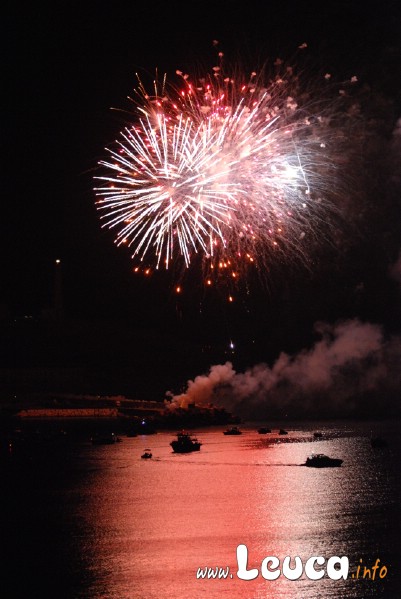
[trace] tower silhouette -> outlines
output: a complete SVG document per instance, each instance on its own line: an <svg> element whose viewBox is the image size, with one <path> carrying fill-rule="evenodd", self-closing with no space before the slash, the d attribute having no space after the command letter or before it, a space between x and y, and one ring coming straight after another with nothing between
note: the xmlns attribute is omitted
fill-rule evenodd
<svg viewBox="0 0 401 599"><path fill-rule="evenodd" d="M62 268L60 259L56 259L55 262L54 280L53 301L52 311L54 320L59 320L63 318L64 314L63 298L62 283Z"/></svg>

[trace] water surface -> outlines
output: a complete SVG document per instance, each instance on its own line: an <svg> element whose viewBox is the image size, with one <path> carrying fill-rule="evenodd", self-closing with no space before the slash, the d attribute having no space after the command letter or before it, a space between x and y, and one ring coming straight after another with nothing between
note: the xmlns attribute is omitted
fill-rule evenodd
<svg viewBox="0 0 401 599"><path fill-rule="evenodd" d="M398 423L379 424L333 423L307 424L286 424L289 436L259 435L256 426L242 427L242 436L224 436L222 427L195 431L203 443L200 452L179 455L173 453L169 444L175 435L169 432L126 439L112 446L93 446L86 438L66 444L62 449L7 468L3 474L3 526L2 543L6 551L4 586L7 598L163 599L272 598L394 598L398 595L401 568L399 459L401 455ZM237 578L236 547L245 543L249 553L248 568L259 568L264 557L300 556L304 564L310 556L349 556L350 574L347 580L332 580L326 576L317 582L303 575L299 580L291 581L282 576L273 582L260 576L248 582ZM311 452L319 452L345 460L340 468L316 469L301 465ZM378 558L388 574L380 580L378 569L374 580L351 577L358 565L372 567ZM207 567L229 567L232 578L216 580L196 579L197 569ZM371 449L371 433L383 435L390 443L387 449ZM151 448L154 458L144 461L140 457L145 448ZM322 430L323 439L314 441L313 430Z"/></svg>

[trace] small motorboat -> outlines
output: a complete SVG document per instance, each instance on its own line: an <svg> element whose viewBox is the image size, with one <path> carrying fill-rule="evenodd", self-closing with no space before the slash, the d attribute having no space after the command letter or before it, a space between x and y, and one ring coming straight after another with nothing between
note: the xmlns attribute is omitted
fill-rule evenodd
<svg viewBox="0 0 401 599"><path fill-rule="evenodd" d="M323 437L323 434L321 432L317 431L316 433L315 431L313 435L315 439L318 439Z"/></svg>
<svg viewBox="0 0 401 599"><path fill-rule="evenodd" d="M279 429L279 435L286 435L289 433L284 429Z"/></svg>
<svg viewBox="0 0 401 599"><path fill-rule="evenodd" d="M236 426L226 430L223 434L226 435L238 435L242 434L242 431Z"/></svg>
<svg viewBox="0 0 401 599"><path fill-rule="evenodd" d="M152 454L150 449L145 449L144 453L141 456L142 459L148 459L152 458Z"/></svg>
<svg viewBox="0 0 401 599"><path fill-rule="evenodd" d="M307 458L304 465L310 467L320 468L329 467L339 467L343 463L342 459L331 458L323 454L313 454Z"/></svg>
<svg viewBox="0 0 401 599"><path fill-rule="evenodd" d="M195 437L191 437L189 434L184 431L177 433L177 439L173 440L170 444L173 449L174 453L187 453L197 451L199 451L202 443L198 441Z"/></svg>
<svg viewBox="0 0 401 599"><path fill-rule="evenodd" d="M271 429L264 427L262 427L258 429L258 433L260 434L264 434L271 433Z"/></svg>

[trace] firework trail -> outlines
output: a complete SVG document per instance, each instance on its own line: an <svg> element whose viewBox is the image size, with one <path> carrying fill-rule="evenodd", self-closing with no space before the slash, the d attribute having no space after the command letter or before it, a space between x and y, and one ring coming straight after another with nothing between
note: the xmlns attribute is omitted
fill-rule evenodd
<svg viewBox="0 0 401 599"><path fill-rule="evenodd" d="M103 182L95 190L98 197L97 205L106 226L117 230L116 243L134 248L132 257L157 267L169 268L174 261L181 260L187 268L200 258L210 277L222 271L234 278L244 274L250 265L260 267L277 258L307 260L308 248L313 240L320 237L331 215L338 211L336 200L336 176L342 161L339 140L343 139L333 124L338 118L337 110L320 98L315 99L300 89L299 80L291 67L282 66L279 60L276 74L266 82L253 71L246 81L242 75L226 77L221 67L214 67L213 74L193 83L189 76L177 71L182 86L167 89L165 78L160 84L154 82L154 95L150 97L139 80L134 123L126 127L113 147L108 149L109 158L100 162L105 174L95 178Z"/></svg>

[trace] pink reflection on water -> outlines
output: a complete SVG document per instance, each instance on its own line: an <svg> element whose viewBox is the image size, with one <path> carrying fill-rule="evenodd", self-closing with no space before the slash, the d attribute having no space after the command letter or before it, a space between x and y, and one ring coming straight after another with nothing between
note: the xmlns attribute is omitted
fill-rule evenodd
<svg viewBox="0 0 401 599"><path fill-rule="evenodd" d="M149 441L145 438L126 439L117 447L100 449L102 453L91 449L91 458L96 467L88 480L85 506L81 515L89 532L90 542L83 541L87 561L95 581L90 590L92 598L140 599L218 597L242 598L309 597L316 596L316 583L304 578L294 582L281 577L272 583L259 576L250 582L237 579L236 547L244 543L249 549L249 568L259 568L265 556L276 556L282 561L285 556L300 556L304 562L312 555L331 556L347 549L338 543L336 521L345 501L342 489L343 471L339 469L315 470L301 466L312 449L308 436L291 432L285 442L267 442L254 431L246 431L239 437L222 436L222 431L205 431L197 435L203 444L200 452L179 455L172 452L169 443L174 436L164 432L152 438L153 460L142 461L139 456ZM225 580L196 580L197 569L207 567L229 567L232 576ZM324 580L317 583L322 596L330 596L334 589L340 594L341 583Z"/></svg>

